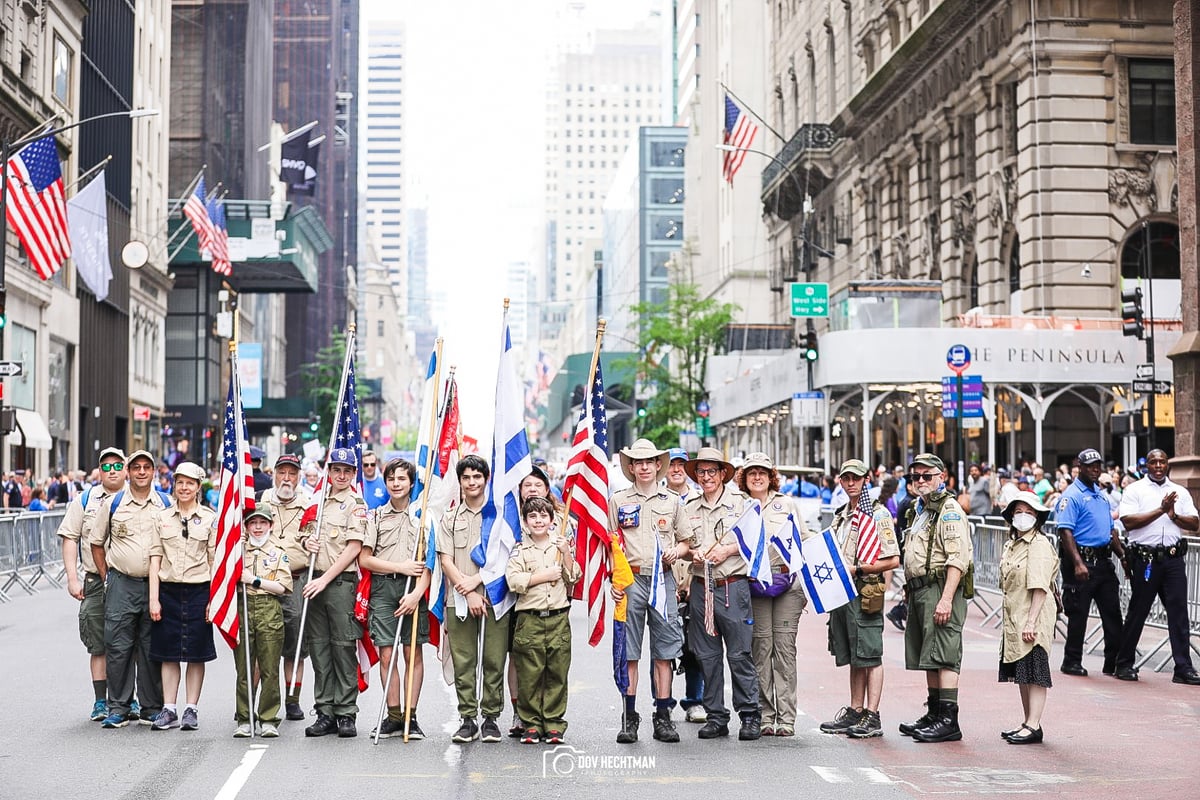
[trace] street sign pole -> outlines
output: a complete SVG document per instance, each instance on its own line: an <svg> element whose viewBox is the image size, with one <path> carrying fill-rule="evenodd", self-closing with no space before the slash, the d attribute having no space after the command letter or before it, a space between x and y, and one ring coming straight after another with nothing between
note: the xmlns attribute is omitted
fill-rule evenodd
<svg viewBox="0 0 1200 800"><path fill-rule="evenodd" d="M965 440L963 420L964 410L964 397L963 374L971 363L971 354L969 349L966 345L956 344L951 346L947 353L947 365L956 375L956 403L957 453L959 492L963 490L965 467Z"/></svg>
<svg viewBox="0 0 1200 800"><path fill-rule="evenodd" d="M964 406L963 372L959 371L956 376L957 398L957 438L958 442L957 455L960 493L966 487L962 486L965 459Z"/></svg>

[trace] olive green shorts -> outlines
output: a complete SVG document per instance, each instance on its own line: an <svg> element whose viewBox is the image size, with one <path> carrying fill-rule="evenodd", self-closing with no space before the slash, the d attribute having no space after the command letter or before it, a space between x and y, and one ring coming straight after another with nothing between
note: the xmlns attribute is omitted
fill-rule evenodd
<svg viewBox="0 0 1200 800"><path fill-rule="evenodd" d="M906 668L910 670L933 670L948 669L956 672L960 671L963 650L962 633L967 613L967 604L960 584L952 600L950 620L944 625L936 625L933 620L933 614L942 592L942 586L939 581L908 594L909 613L905 633L905 652Z"/></svg>
<svg viewBox="0 0 1200 800"><path fill-rule="evenodd" d="M865 614L861 611L860 599L856 596L847 604L832 610L827 618L829 651L835 658L835 664L840 667L848 664L856 668L867 668L881 665L883 650L883 613Z"/></svg>
<svg viewBox="0 0 1200 800"><path fill-rule="evenodd" d="M104 641L105 613L105 586L97 573L86 573L84 580L84 597L80 605L78 618L80 638L89 655L105 655Z"/></svg>
<svg viewBox="0 0 1200 800"><path fill-rule="evenodd" d="M372 577L369 605L369 629L372 640L377 647L392 647L395 642L398 622L400 626L401 647L410 645L412 632L412 614L399 618L394 615L410 579L406 576L394 579L377 574ZM429 643L430 624L427 603L423 597L416 614L418 620L417 635L417 644Z"/></svg>

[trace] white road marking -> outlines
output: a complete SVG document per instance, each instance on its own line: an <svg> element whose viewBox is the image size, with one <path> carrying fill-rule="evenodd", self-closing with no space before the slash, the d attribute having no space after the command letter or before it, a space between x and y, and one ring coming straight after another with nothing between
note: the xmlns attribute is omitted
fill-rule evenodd
<svg viewBox="0 0 1200 800"><path fill-rule="evenodd" d="M261 760L268 746L255 744L250 746L240 763L231 774L216 796L214 800L235 800L244 785L252 772Z"/></svg>
<svg viewBox="0 0 1200 800"><path fill-rule="evenodd" d="M868 783L883 784L890 784L894 782L888 775L875 768L864 768L860 767L854 769L865 778Z"/></svg>
<svg viewBox="0 0 1200 800"><path fill-rule="evenodd" d="M855 777L839 768L833 767L826 767L811 765L810 768L819 776L828 783L851 783L856 781ZM857 781L872 784L892 784L897 782L879 769L867 767L855 767L852 772L857 773Z"/></svg>
<svg viewBox="0 0 1200 800"><path fill-rule="evenodd" d="M828 783L851 783L851 778L843 773L840 769L810 765L810 768L819 776Z"/></svg>

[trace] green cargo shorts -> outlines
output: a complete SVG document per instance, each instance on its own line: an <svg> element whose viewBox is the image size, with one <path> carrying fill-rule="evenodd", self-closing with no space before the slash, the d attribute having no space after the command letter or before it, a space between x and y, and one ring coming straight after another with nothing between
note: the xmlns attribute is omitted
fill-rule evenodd
<svg viewBox="0 0 1200 800"><path fill-rule="evenodd" d="M956 672L960 671L963 650L962 633L967 613L967 603L960 584L952 599L951 616L945 625L937 626L933 620L933 614L942 592L941 582L936 582L908 594L909 611L905 634L905 654L906 668L910 670L933 670L948 669Z"/></svg>
<svg viewBox="0 0 1200 800"><path fill-rule="evenodd" d="M412 614L399 618L394 615L406 587L411 579L406 576L395 579L376 574L372 576L369 606L369 629L372 640L376 647L392 647L395 641L398 623L400 623L400 643L402 647L409 646L412 640ZM430 626L427 602L423 597L416 614L418 620L417 635L417 645L429 643Z"/></svg>
<svg viewBox="0 0 1200 800"><path fill-rule="evenodd" d="M105 654L104 638L105 590L104 584L97 573L86 573L83 586L84 597L80 605L78 618L80 638L88 653L97 656Z"/></svg>
<svg viewBox="0 0 1200 800"><path fill-rule="evenodd" d="M829 651L835 658L835 664L840 667L847 665L858 668L876 667L882 664L883 644L883 613L867 614L862 613L859 598L855 597L849 603L831 611L828 617L828 641Z"/></svg>

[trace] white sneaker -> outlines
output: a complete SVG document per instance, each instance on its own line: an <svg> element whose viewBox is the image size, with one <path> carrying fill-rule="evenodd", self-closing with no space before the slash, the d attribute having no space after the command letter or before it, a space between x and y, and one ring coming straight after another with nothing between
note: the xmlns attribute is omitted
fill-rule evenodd
<svg viewBox="0 0 1200 800"><path fill-rule="evenodd" d="M707 720L707 714L705 708L701 705L697 705L689 708L686 713L686 720L690 723L705 723Z"/></svg>
<svg viewBox="0 0 1200 800"><path fill-rule="evenodd" d="M233 735L234 738L252 738L252 730L249 723L245 723L237 726Z"/></svg>
<svg viewBox="0 0 1200 800"><path fill-rule="evenodd" d="M260 729L260 736L263 738L278 738L279 732L276 725L271 723L262 723Z"/></svg>

